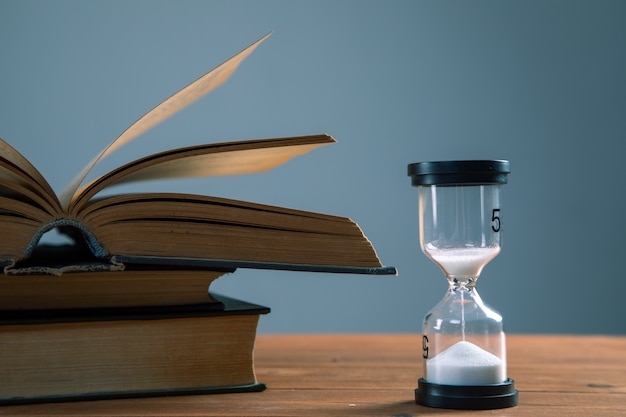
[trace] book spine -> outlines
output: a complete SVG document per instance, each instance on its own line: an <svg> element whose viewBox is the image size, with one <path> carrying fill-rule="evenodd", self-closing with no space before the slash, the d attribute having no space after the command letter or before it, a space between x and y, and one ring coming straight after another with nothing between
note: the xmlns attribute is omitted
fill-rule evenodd
<svg viewBox="0 0 626 417"><path fill-rule="evenodd" d="M24 255L26 257L30 256L44 234L56 228L66 229L69 228L74 228L81 232L84 240L91 251L97 258L105 258L108 256L108 252L101 246L96 238L85 225L75 220L69 219L58 219L43 226L36 232L31 241L25 250Z"/></svg>
<svg viewBox="0 0 626 417"><path fill-rule="evenodd" d="M111 271L124 271L124 264L109 258L109 254L85 225L75 220L69 219L59 219L44 225L35 233L19 259L0 259L0 266L4 268L3 272L7 275L46 275L59 276L67 272L88 272ZM76 263L70 260L65 264L55 257L51 263L37 264L31 260L34 254L38 252L39 242L44 234L56 228L75 241L75 247L84 248L81 261Z"/></svg>

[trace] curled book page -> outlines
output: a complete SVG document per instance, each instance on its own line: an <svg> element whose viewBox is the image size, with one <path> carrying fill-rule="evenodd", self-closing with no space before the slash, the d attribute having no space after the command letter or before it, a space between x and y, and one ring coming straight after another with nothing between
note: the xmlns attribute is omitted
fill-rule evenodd
<svg viewBox="0 0 626 417"><path fill-rule="evenodd" d="M335 143L335 139L325 134L307 136L261 139L244 141L208 144L170 150L133 161L102 176L83 187L68 208L72 212L79 212L86 203L99 192L112 185L132 182L165 179L248 174L263 172L274 168L297 156L304 154L320 146Z"/></svg>
<svg viewBox="0 0 626 417"><path fill-rule="evenodd" d="M54 204L56 209L60 210L56 196L54 192L47 181L35 167L15 149L4 140L0 139L0 180L5 179L24 187L36 193L38 197L43 198L47 204Z"/></svg>

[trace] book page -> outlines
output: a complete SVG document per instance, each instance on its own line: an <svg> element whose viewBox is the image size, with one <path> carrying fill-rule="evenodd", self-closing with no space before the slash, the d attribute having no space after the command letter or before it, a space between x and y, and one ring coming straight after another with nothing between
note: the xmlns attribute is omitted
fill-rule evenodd
<svg viewBox="0 0 626 417"><path fill-rule="evenodd" d="M22 155L5 141L0 138L0 179L8 180L35 192L40 197L44 199L48 205L52 206L60 211L60 206L56 196L50 185L36 168Z"/></svg>
<svg viewBox="0 0 626 417"><path fill-rule="evenodd" d="M73 180L63 191L60 196L60 201L64 208L68 208L72 199L77 198L77 191L93 167L102 159L184 108L221 85L233 74L241 62L254 51L258 45L271 35L271 32L242 51L196 80L167 99L147 113L128 128L89 163Z"/></svg>
<svg viewBox="0 0 626 417"><path fill-rule="evenodd" d="M244 174L263 172L271 169L295 157L303 154L323 145L334 143L335 139L325 133L320 135L252 140L246 141L207 144L171 150L145 157L127 164L100 177L81 189L78 197L73 200L68 209L75 214L96 194L105 188L115 184L149 180Z"/></svg>

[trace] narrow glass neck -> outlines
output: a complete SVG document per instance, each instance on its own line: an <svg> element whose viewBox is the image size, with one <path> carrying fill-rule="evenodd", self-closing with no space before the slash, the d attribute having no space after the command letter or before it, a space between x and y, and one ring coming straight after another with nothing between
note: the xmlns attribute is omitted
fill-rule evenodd
<svg viewBox="0 0 626 417"><path fill-rule="evenodd" d="M477 282L478 277L465 277L459 278L452 276L448 275L447 278L449 285L449 291L453 292L460 291L466 291L471 292L475 290L476 280Z"/></svg>

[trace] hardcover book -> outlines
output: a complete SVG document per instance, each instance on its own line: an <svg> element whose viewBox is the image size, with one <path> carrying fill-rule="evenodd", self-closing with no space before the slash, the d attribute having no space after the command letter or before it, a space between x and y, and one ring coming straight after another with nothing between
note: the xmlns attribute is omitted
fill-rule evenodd
<svg viewBox="0 0 626 417"><path fill-rule="evenodd" d="M200 304L181 307L158 307L99 309L73 309L45 311L27 311L0 312L0 332L2 343L0 358L0 405L102 399L260 391L266 386L256 380L253 364L253 352L259 315L269 313L269 308L221 296L216 296L224 308L216 310L209 304Z"/></svg>

